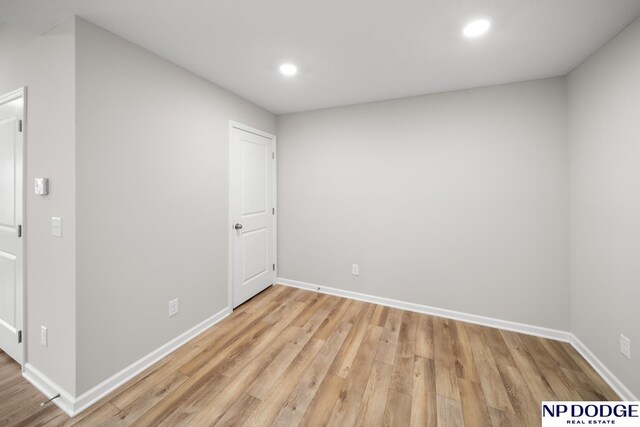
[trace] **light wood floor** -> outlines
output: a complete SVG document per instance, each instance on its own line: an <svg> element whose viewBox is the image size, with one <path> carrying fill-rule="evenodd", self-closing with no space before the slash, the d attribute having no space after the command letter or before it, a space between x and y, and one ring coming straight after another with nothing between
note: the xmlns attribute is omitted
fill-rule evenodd
<svg viewBox="0 0 640 427"><path fill-rule="evenodd" d="M274 286L240 307L227 319L170 355L79 416L69 420L55 405L37 406L44 397L20 377L18 366L0 351L0 425L130 425L167 426L171 425L318 426L386 425L409 426L540 426L540 402L544 400L619 400L616 395L576 351L564 343L280 286Z"/></svg>

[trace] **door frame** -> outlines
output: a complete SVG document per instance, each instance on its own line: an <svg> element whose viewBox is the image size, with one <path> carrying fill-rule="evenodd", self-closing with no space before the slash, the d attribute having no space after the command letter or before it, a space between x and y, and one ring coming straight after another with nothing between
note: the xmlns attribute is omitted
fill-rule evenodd
<svg viewBox="0 0 640 427"><path fill-rule="evenodd" d="M22 355L21 360L16 361L21 365L22 372L24 370L27 358L27 267L26 237L28 228L27 225L26 195L27 160L27 119L27 87L23 86L9 93L0 94L0 104L2 104L22 98L23 102L22 111L22 186L21 220L22 232L21 238L22 254L22 263L20 263L22 270L22 279L21 288L22 299L21 303L22 309L21 316L16 318L17 326L17 330L22 332Z"/></svg>
<svg viewBox="0 0 640 427"><path fill-rule="evenodd" d="M231 159L231 144L233 144L233 130L237 129L273 140L273 151L274 155L272 173L273 199L272 201L275 212L272 216L273 218L273 262L275 265L273 272L273 283L276 283L278 275L277 248L277 220L279 212L277 206L277 137L274 135L232 120L230 120L228 127L228 148L229 152L228 157L228 219L227 223L228 227L228 305L230 312L234 309L233 305L234 289L233 241L234 233L234 222L232 216L231 191L232 157Z"/></svg>

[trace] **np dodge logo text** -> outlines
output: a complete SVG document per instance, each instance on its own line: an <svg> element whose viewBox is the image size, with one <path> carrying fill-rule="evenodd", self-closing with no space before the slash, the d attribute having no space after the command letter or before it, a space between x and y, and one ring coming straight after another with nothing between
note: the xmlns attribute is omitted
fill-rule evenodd
<svg viewBox="0 0 640 427"><path fill-rule="evenodd" d="M568 425L605 425L628 426L640 426L640 402L542 402L542 427Z"/></svg>

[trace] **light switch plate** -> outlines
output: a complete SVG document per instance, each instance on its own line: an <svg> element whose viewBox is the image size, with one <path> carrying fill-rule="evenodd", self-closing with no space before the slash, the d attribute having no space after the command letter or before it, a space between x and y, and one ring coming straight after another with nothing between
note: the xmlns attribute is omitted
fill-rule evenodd
<svg viewBox="0 0 640 427"><path fill-rule="evenodd" d="M49 182L48 178L36 178L35 181L35 194L38 195L48 195L49 189Z"/></svg>
<svg viewBox="0 0 640 427"><path fill-rule="evenodd" d="M52 217L51 220L51 230L52 236L60 238L62 237L62 219L58 217Z"/></svg>

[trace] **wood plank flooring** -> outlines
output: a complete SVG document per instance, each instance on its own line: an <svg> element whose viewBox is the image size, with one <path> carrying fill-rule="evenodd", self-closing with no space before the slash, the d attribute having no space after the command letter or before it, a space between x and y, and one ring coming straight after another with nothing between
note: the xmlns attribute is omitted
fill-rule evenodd
<svg viewBox="0 0 640 427"><path fill-rule="evenodd" d="M150 368L77 417L70 419L54 405L38 407L44 397L21 377L18 365L0 351L0 426L115 426L126 425L149 426L394 426L540 426L540 400L618 400L617 396L579 354L569 344L281 286L273 286L237 309L229 317Z"/></svg>

